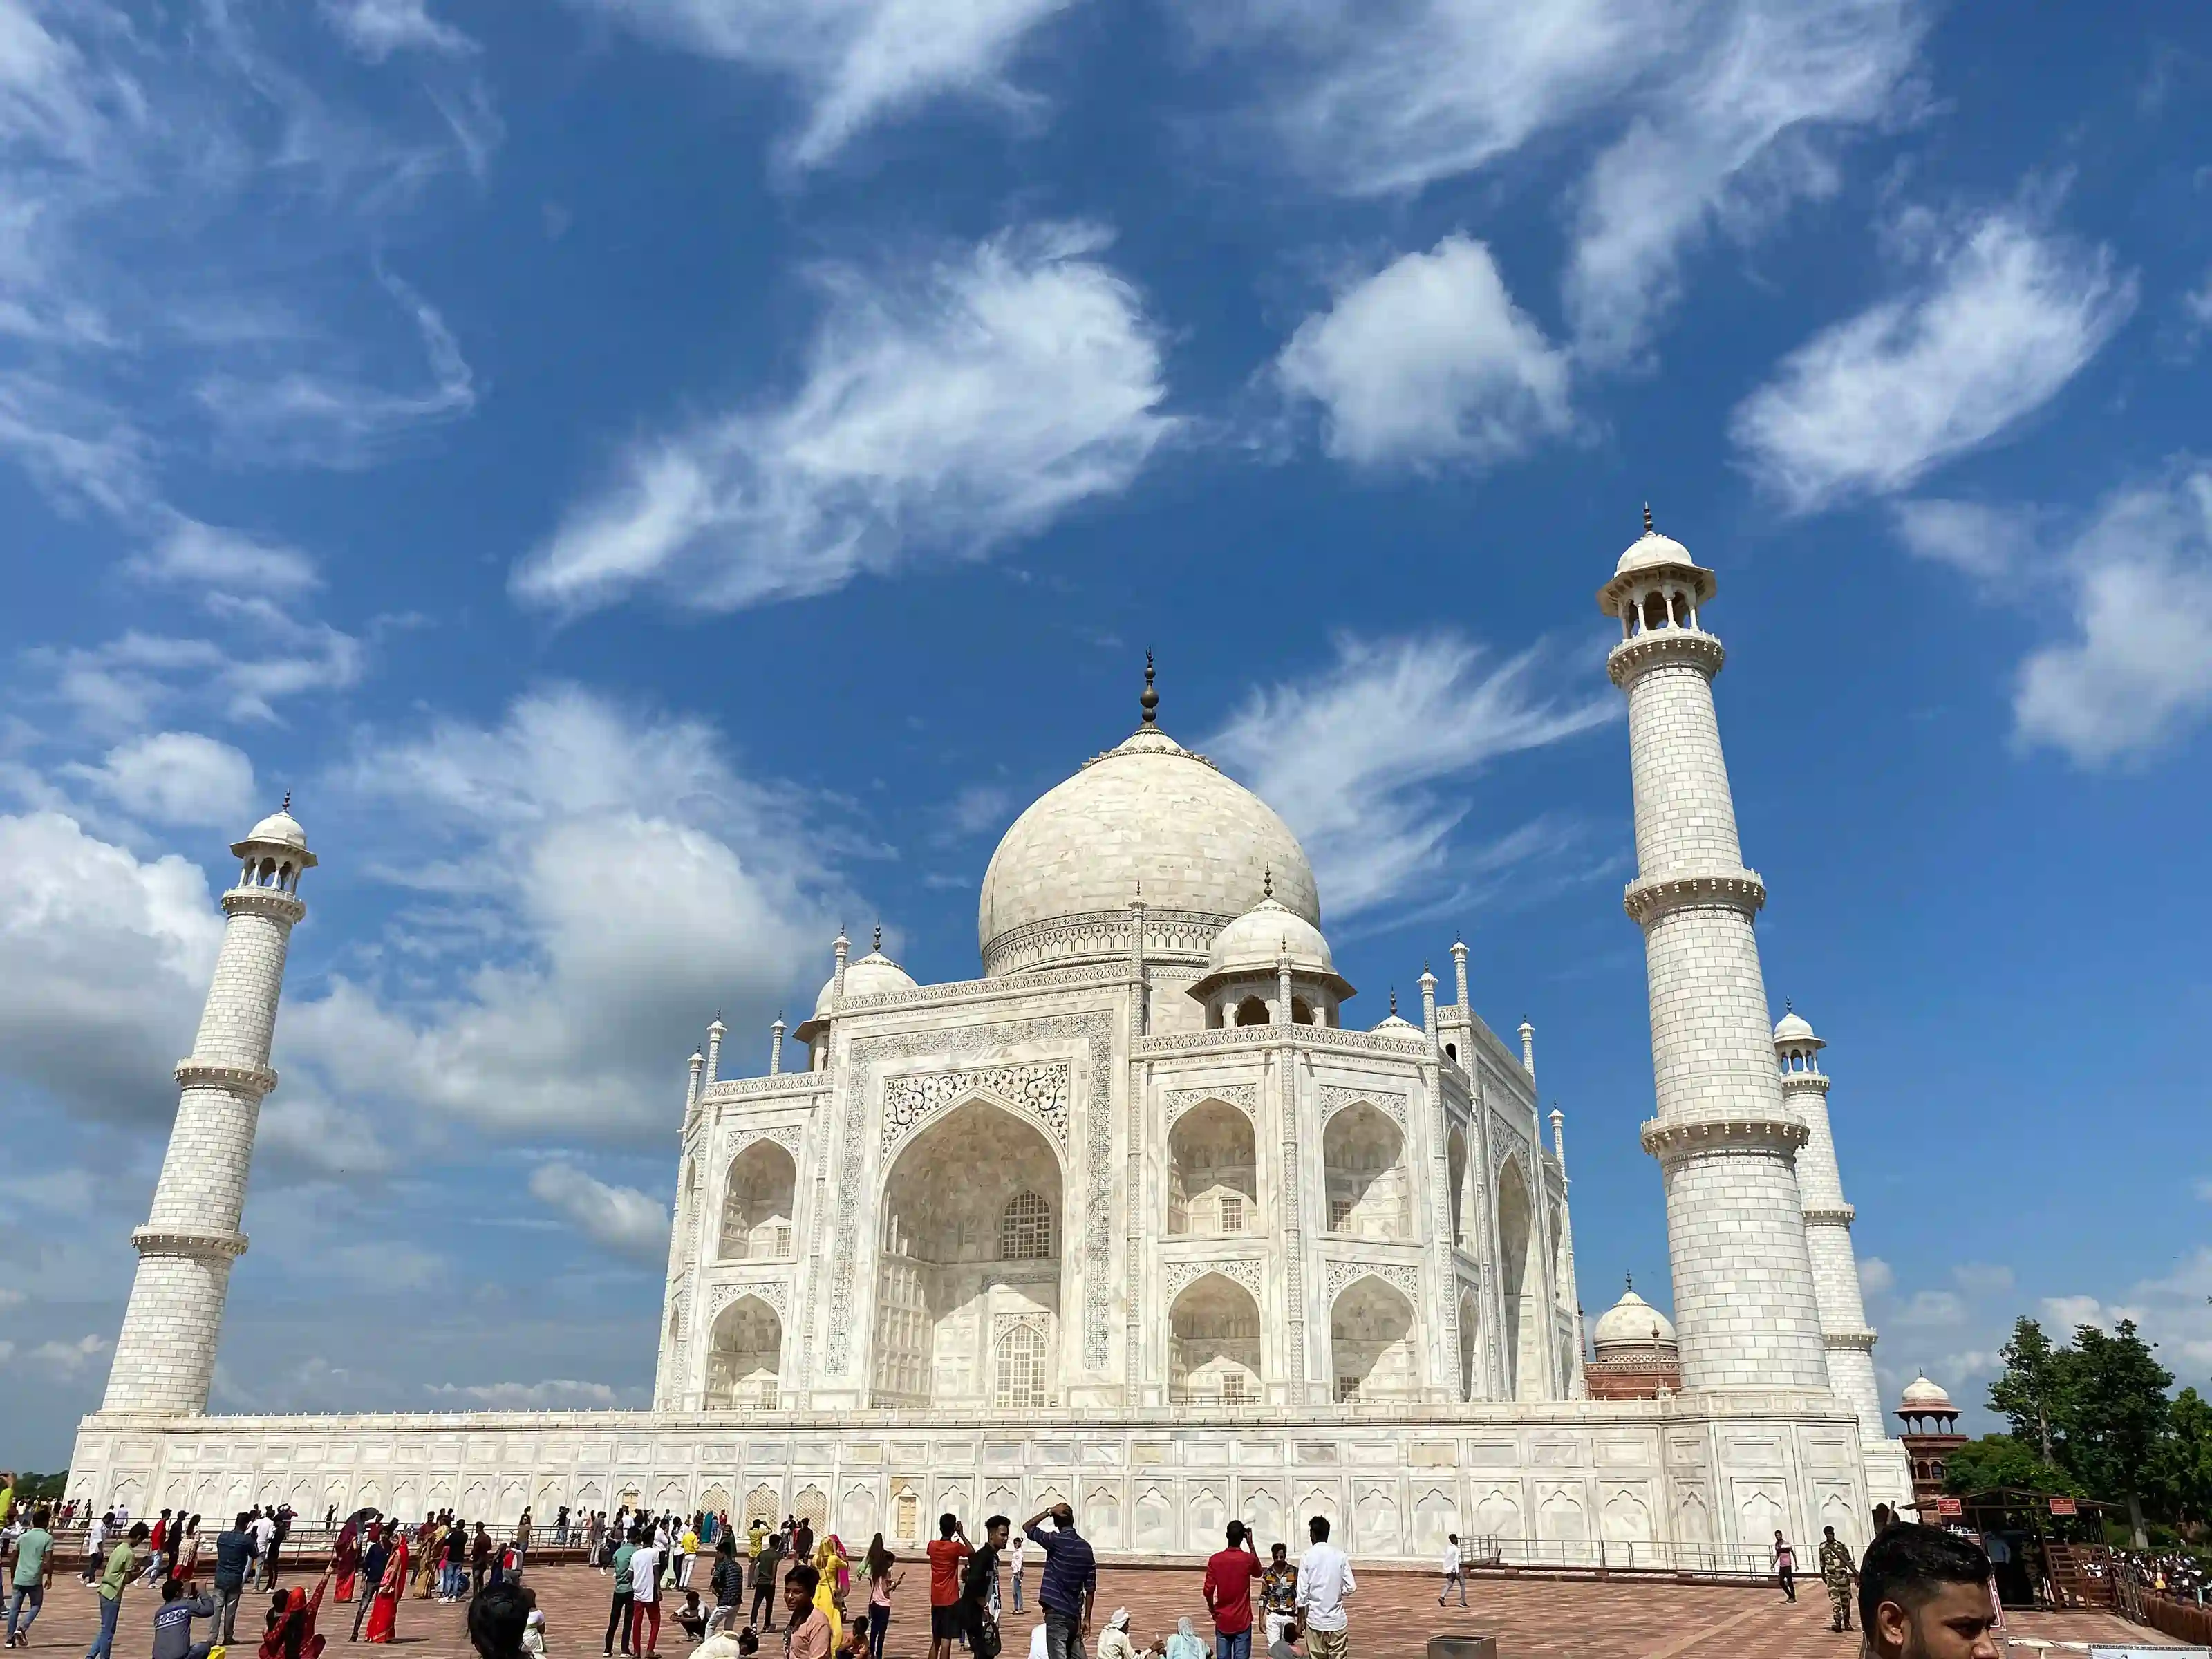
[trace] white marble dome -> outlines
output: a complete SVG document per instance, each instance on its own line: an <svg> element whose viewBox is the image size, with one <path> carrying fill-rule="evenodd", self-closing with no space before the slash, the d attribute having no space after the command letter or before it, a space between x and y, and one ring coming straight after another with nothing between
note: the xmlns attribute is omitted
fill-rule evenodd
<svg viewBox="0 0 2212 1659"><path fill-rule="evenodd" d="M244 839L249 842L284 845L304 849L307 843L303 828L288 810L279 810L257 823Z"/></svg>
<svg viewBox="0 0 2212 1659"><path fill-rule="evenodd" d="M1125 918L1132 901L1140 896L1154 916L1175 911L1218 919L1218 927L1259 905L1271 870L1274 897L1291 915L1316 925L1320 915L1316 881L1304 851L1285 823L1258 797L1149 723L1119 746L1095 758L1025 810L1001 839L983 878L979 905L979 938L988 972L1004 957L994 942L1062 920L1108 914ZM1032 963L1041 953L1030 951L1020 959ZM1079 944L1065 954L1086 953Z"/></svg>
<svg viewBox="0 0 2212 1659"><path fill-rule="evenodd" d="M880 947L847 964L844 990L847 999L915 989L917 982L897 963L881 953ZM816 1018L830 1015L837 984L834 975L821 988L813 1010Z"/></svg>
<svg viewBox="0 0 2212 1659"><path fill-rule="evenodd" d="M1334 972L1332 951L1320 929L1307 919L1290 910L1271 896L1232 921L1216 936L1208 954L1208 975L1243 972L1275 972L1279 955L1287 952L1295 973L1331 975Z"/></svg>
<svg viewBox="0 0 2212 1659"><path fill-rule="evenodd" d="M1773 1039L1778 1046L1814 1044L1822 1047L1808 1021L1786 1008L1784 1017L1773 1026Z"/></svg>
<svg viewBox="0 0 2212 1659"><path fill-rule="evenodd" d="M1906 1412L1918 1413L1949 1413L1956 1409L1946 1389L1922 1374L1904 1387L1900 1397L1900 1408Z"/></svg>
<svg viewBox="0 0 2212 1659"><path fill-rule="evenodd" d="M1669 567L1695 567L1695 562L1686 547L1674 538L1649 529L1622 554L1617 563L1615 575L1625 575L1643 570Z"/></svg>
<svg viewBox="0 0 2212 1659"><path fill-rule="evenodd" d="M1663 1313L1644 1300L1632 1287L1626 1290L1622 1297L1595 1322L1592 1338L1594 1346L1601 1351L1612 1346L1674 1346L1678 1340L1674 1327Z"/></svg>

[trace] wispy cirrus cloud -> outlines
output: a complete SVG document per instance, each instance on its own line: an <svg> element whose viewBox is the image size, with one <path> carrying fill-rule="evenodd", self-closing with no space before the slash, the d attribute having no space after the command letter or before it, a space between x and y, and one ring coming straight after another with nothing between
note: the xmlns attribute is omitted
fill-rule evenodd
<svg viewBox="0 0 2212 1659"><path fill-rule="evenodd" d="M426 0L320 0L319 14L356 53L371 62L380 63L399 52L422 52L441 56L459 56L477 50L477 43L462 31L430 15Z"/></svg>
<svg viewBox="0 0 2212 1659"><path fill-rule="evenodd" d="M2055 398L2095 356L2134 309L2136 279L2118 270L2110 249L2085 247L2042 229L2017 210L1980 214L1934 232L1928 275L1916 286L1816 335L1784 360L1772 379L1737 407L1730 435L1757 479L1791 513L1810 513L1855 497L1899 492L1944 462L1996 441Z"/></svg>
<svg viewBox="0 0 2212 1659"><path fill-rule="evenodd" d="M1010 80L1010 67L1028 38L1073 0L571 0L573 3L662 45L783 77L796 86L807 107L804 120L781 148L781 163L801 172L827 163L865 131L940 99L956 97L1019 114L1036 103Z"/></svg>
<svg viewBox="0 0 2212 1659"><path fill-rule="evenodd" d="M669 1249L670 1216L666 1207L638 1189L608 1184L564 1162L548 1162L533 1170L529 1184L532 1195L584 1230L592 1239L643 1265L659 1266Z"/></svg>
<svg viewBox="0 0 2212 1659"><path fill-rule="evenodd" d="M1565 697L1541 685L1542 655L1534 649L1502 660L1462 635L1442 633L1400 639L1339 638L1334 663L1317 675L1256 690L1206 744L1295 829L1314 864L1326 908L1341 917L1419 901L1450 871L1456 879L1532 855L1543 838L1525 825L1506 833L1485 852L1454 850L1452 840L1470 808L1464 782L1500 757L1564 740L1617 716L1616 699Z"/></svg>
<svg viewBox="0 0 2212 1659"><path fill-rule="evenodd" d="M610 482L572 507L558 531L515 567L511 587L522 601L568 615L604 605L649 582L685 605L723 611L830 592L860 576L922 562L976 560L1054 521L1087 501L1125 490L1177 422L1160 410L1166 396L1161 339L1135 288L1101 259L1110 237L1097 226L1046 223L1004 233L972 247L900 267L823 266L813 273L827 308L807 352L804 382L783 399L723 415L633 447Z"/></svg>
<svg viewBox="0 0 2212 1659"><path fill-rule="evenodd" d="M1280 352L1273 367L1277 382L1288 398L1317 404L1324 412L1323 447L1333 457L1361 465L1488 464L1519 453L1537 439L1559 434L1570 425L1567 360L1512 301L1487 246L1455 234L1425 253L1409 253L1346 286L1328 310L1307 318Z"/></svg>

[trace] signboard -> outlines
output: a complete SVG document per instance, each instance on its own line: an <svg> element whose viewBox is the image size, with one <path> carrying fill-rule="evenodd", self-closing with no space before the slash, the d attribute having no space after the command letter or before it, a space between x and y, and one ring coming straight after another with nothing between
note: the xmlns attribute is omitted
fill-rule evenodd
<svg viewBox="0 0 2212 1659"><path fill-rule="evenodd" d="M1962 1502L1958 1497L1938 1497L1936 1503L1936 1512L1939 1517L1955 1517L1962 1516L1963 1510Z"/></svg>
<svg viewBox="0 0 2212 1659"><path fill-rule="evenodd" d="M2076 1501L2072 1497L2053 1496L2049 1500L2050 1513L2055 1516L2073 1516L2078 1514Z"/></svg>

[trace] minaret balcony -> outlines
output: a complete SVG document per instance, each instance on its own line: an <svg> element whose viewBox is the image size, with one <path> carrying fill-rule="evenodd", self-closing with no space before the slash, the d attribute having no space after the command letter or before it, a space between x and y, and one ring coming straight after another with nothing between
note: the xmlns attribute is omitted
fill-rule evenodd
<svg viewBox="0 0 2212 1659"><path fill-rule="evenodd" d="M295 925L306 915L306 903L295 896L273 887L240 886L227 890L220 899L227 915L253 914Z"/></svg>
<svg viewBox="0 0 2212 1659"><path fill-rule="evenodd" d="M1709 678L1720 672L1725 661L1725 651L1717 637L1698 628L1669 625L1642 632L1613 646L1607 659L1607 672L1615 685L1625 690L1631 681L1656 666L1685 664L1702 671Z"/></svg>
<svg viewBox="0 0 2212 1659"><path fill-rule="evenodd" d="M1741 868L1705 871L1679 871L1640 878L1626 885L1623 904L1629 917L1645 927L1673 910L1688 908L1729 908L1753 915L1765 904L1766 890L1758 872Z"/></svg>
<svg viewBox="0 0 2212 1659"><path fill-rule="evenodd" d="M260 1099L276 1089L279 1075L272 1067L188 1057L176 1064L173 1075L179 1087L215 1086Z"/></svg>

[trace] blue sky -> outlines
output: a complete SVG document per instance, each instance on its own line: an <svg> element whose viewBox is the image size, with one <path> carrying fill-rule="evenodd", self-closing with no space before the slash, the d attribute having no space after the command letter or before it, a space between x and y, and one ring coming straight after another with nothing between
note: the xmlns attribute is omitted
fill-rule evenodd
<svg viewBox="0 0 2212 1659"><path fill-rule="evenodd" d="M98 1394L209 966L230 841L289 787L324 862L307 890L216 1391L218 1409L644 1402L685 1058L717 1010L733 1027L726 1073L762 1068L769 1018L808 1004L838 925L868 925L924 980L974 974L975 884L1019 807L1133 725L1142 648L1158 650L1164 725L1267 795L1304 836L1364 1024L1466 931L1478 1009L1498 1030L1534 1021L1541 1091L1567 1111L1583 1301L1665 1285L1658 1176L1634 1141L1651 1094L1640 942L1618 903L1632 856L1626 741L1592 599L1644 503L1720 575L1721 707L1747 858L1767 878L1766 973L1822 1032L1887 1388L1919 1366L1978 1400L2011 1316L2140 1317L2185 1380L2212 1373L2202 1032L2212 1028L2203 864L2212 710L2212 31L2186 9L1763 0L1238 0L1194 9L1099 0L339 0L134 8L0 0L0 523L9 574L0 723L0 1380L14 1403L5 1458L52 1466Z"/></svg>

